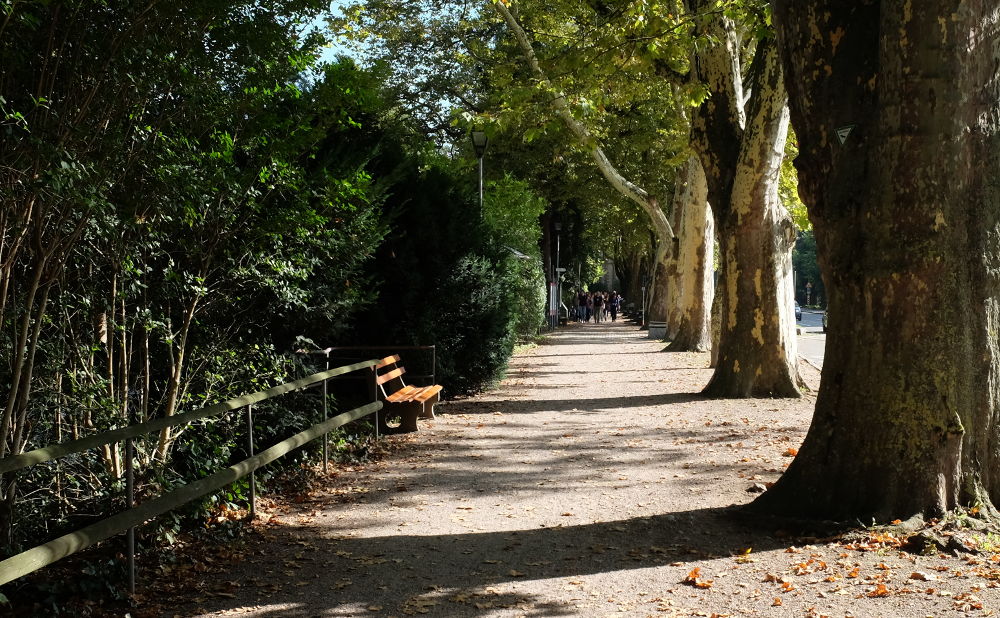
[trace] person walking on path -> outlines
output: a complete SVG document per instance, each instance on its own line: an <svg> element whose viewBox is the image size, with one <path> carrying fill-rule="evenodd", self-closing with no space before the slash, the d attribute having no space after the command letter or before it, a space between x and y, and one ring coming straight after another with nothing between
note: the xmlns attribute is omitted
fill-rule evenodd
<svg viewBox="0 0 1000 618"><path fill-rule="evenodd" d="M602 292L596 292L593 300L594 308L595 323L599 323L602 321L604 300Z"/></svg>
<svg viewBox="0 0 1000 618"><path fill-rule="evenodd" d="M593 313L594 306L593 293L588 292L587 294L586 317L586 321L589 323Z"/></svg>
<svg viewBox="0 0 1000 618"><path fill-rule="evenodd" d="M587 294L582 289L578 291L577 300L577 322L581 323L585 321L587 316Z"/></svg>
<svg viewBox="0 0 1000 618"><path fill-rule="evenodd" d="M613 290L610 295L608 301L608 307L611 317L611 321L614 322L616 321L620 303L620 298L617 291Z"/></svg>

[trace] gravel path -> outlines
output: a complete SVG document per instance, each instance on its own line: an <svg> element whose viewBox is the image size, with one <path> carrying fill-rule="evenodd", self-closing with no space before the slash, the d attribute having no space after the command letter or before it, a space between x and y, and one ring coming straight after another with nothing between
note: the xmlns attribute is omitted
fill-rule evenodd
<svg viewBox="0 0 1000 618"><path fill-rule="evenodd" d="M488 394L440 405L438 420L422 422L419 433L392 437L392 454L380 462L332 474L327 489L275 515L250 553L228 573L207 580L193 605L171 609L166 616L219 615L290 617L435 615L440 616L822 616L913 616L984 615L997 603L996 582L976 570L990 568L988 560L974 566L953 557L908 555L875 538L855 544L788 537L784 531L747 521L728 507L753 499L747 488L776 479L802 440L814 400L706 400L697 394L710 377L707 355L666 353L631 324L571 325L512 361L508 379ZM802 374L815 388L819 373L803 363Z"/></svg>

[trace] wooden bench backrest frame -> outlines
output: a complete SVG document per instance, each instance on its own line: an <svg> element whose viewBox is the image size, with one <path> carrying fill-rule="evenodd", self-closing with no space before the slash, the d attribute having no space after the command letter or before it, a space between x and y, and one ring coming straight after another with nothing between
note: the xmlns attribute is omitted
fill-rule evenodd
<svg viewBox="0 0 1000 618"><path fill-rule="evenodd" d="M375 382L381 393L382 399L387 399L391 394L407 387L402 375L406 373L405 367L400 366L400 356L397 354L382 358L373 369L375 373ZM398 388L387 389L386 384L393 382L398 380ZM394 367L383 373L378 372L389 367Z"/></svg>

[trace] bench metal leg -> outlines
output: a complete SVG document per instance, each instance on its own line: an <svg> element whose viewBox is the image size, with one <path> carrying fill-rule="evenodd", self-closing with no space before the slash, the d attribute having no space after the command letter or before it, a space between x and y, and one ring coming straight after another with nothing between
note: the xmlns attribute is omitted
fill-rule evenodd
<svg viewBox="0 0 1000 618"><path fill-rule="evenodd" d="M434 405L440 401L440 393L437 393L431 398L424 402L420 415L421 418L432 419L436 418L434 411Z"/></svg>

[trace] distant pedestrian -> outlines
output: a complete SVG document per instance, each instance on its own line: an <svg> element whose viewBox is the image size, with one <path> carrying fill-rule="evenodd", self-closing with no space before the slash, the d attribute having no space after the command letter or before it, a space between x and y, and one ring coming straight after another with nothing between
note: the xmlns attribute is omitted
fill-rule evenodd
<svg viewBox="0 0 1000 618"><path fill-rule="evenodd" d="M598 292L594 296L593 302L594 308L595 323L598 323L602 321L604 305L604 298L602 293Z"/></svg>
<svg viewBox="0 0 1000 618"><path fill-rule="evenodd" d="M577 296L577 322L581 323L585 321L587 316L587 293L580 289Z"/></svg>
<svg viewBox="0 0 1000 618"><path fill-rule="evenodd" d="M612 322L616 321L620 305L620 298L616 290L612 290L607 303L608 307L611 317Z"/></svg>
<svg viewBox="0 0 1000 618"><path fill-rule="evenodd" d="M593 300L593 293L588 292L587 297L586 317L586 321L589 323L593 314L594 305Z"/></svg>

